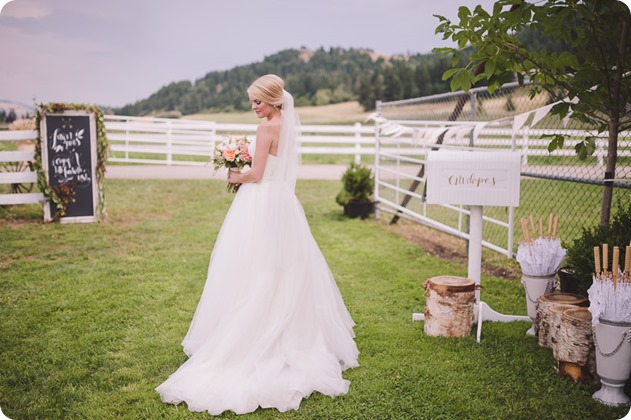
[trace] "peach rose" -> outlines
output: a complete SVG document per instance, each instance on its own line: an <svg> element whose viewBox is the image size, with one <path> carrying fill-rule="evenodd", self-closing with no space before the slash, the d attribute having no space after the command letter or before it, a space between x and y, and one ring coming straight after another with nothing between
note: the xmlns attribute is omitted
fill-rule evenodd
<svg viewBox="0 0 631 420"><path fill-rule="evenodd" d="M231 162L234 161L235 157L235 150L232 150L228 149L223 152L223 158L227 161Z"/></svg>

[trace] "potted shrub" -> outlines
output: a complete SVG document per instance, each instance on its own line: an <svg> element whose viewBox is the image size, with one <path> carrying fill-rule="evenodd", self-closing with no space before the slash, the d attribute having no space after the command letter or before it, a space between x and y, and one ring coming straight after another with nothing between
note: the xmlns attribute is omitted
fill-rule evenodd
<svg viewBox="0 0 631 420"><path fill-rule="evenodd" d="M573 272L575 279L577 290L576 292L587 297L587 290L592 284L594 268L594 247L599 247L603 244L608 244L610 249L617 246L623 249L628 245L631 239L631 202L618 205L618 210L609 225L605 227L601 226L596 226L589 229L583 228L582 233L574 242L567 247L566 263ZM611 266L611 253L609 256L609 266Z"/></svg>
<svg viewBox="0 0 631 420"><path fill-rule="evenodd" d="M344 214L351 218L355 218L359 217L364 219L374 212L374 203L371 199L374 189L374 178L370 169L360 164L352 163L344 173L341 179L343 184L343 189L336 195L336 202L340 205L344 207Z"/></svg>

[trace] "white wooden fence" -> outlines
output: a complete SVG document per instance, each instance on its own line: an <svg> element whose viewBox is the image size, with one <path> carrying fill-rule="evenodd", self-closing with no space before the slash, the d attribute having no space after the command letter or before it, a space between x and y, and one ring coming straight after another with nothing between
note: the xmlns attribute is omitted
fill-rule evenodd
<svg viewBox="0 0 631 420"><path fill-rule="evenodd" d="M202 166L207 165L216 142L228 136L248 135L253 138L257 124L231 124L202 121L119 116L107 115L104 120L110 145L110 155L107 161L136 164L189 165ZM301 155L345 155L353 158L355 162L361 162L364 155L366 163L372 163L375 152L375 130L373 126L357 123L350 125L302 125ZM548 140L539 138L541 134L552 134L553 130L535 130L525 127L514 132L510 128L486 127L479 132L475 140L476 147L508 148L515 147L522 153L523 163L527 165L529 157L550 155L547 149ZM416 157L425 153L430 144L426 144L410 135L401 142L382 142L379 151L383 157L392 156L399 162L399 169L412 179L421 162ZM22 172L0 171L0 184L37 183L37 174L29 169ZM34 203L44 199L41 193L0 194L0 205ZM572 130L555 130L554 133L569 135L564 149L553 152L551 156L574 155L573 145L586 134L582 131ZM34 152L25 150L0 151L0 164L32 161ZM36 140L36 131L0 131L0 142L13 142L21 140ZM631 143L627 133L621 137L618 148L619 156L631 156ZM400 123L420 129L441 126L435 121L401 121ZM469 141L468 136L461 136L446 142L446 147L466 147ZM598 140L596 154L600 166L606 153L606 140ZM393 168L384 168L384 174ZM457 123L443 123L452 125Z"/></svg>
<svg viewBox="0 0 631 420"><path fill-rule="evenodd" d="M258 124L231 124L199 121L117 116L105 116L105 122L111 153L109 161L114 162L162 164L171 165L207 165L216 143L229 136L238 136L245 135L253 138ZM323 125L302 125L300 154L330 154L354 156L354 160L359 163L362 155L372 155L374 151L374 128L356 123L352 125L327 126Z"/></svg>
<svg viewBox="0 0 631 420"><path fill-rule="evenodd" d="M37 183L37 173L30 168L29 163L33 161L35 153L31 150L21 150L22 148L18 146L18 150L8 151L0 151L0 165L6 168L18 169L18 171L0 171L0 184L32 184ZM23 192L19 193L0 194L0 205L6 205L27 204L43 202L44 198L43 194L38 192ZM11 142L29 140L36 140L37 136L37 132L33 131L2 131L0 134L0 142Z"/></svg>

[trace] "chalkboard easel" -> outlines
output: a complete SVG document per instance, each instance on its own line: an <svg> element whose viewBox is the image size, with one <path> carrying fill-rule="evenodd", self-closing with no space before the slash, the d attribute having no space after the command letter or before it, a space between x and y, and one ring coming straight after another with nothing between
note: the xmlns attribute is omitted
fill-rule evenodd
<svg viewBox="0 0 631 420"><path fill-rule="evenodd" d="M69 186L74 192L75 201L68 204L65 216L58 218L61 223L93 222L97 221L97 213L99 194L96 174L97 160L97 137L95 117L93 113L85 111L66 111L58 113L47 113L42 116L40 130L42 157L42 166L49 185L54 188L62 184ZM44 221L50 221L55 219L57 209L55 203L49 201L44 204Z"/></svg>

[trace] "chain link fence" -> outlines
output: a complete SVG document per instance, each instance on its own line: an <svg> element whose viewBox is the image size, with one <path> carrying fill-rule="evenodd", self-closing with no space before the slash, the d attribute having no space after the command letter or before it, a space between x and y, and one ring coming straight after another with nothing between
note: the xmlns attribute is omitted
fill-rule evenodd
<svg viewBox="0 0 631 420"><path fill-rule="evenodd" d="M559 100L545 91L530 99L528 95L531 88L513 83L505 85L490 95L486 87L471 89L468 93L457 92L392 102L379 102L376 107L379 114L390 121L410 127L423 126L424 122L471 122L494 121L474 136L472 132L463 134L461 147L490 148L498 149L513 148L522 151L521 186L520 206L515 211L514 224L515 232L521 232L520 219L532 215L537 223L541 217L546 223L551 212L559 217L559 235L564 243L569 243L579 236L583 228L590 228L598 225L600 221L607 154L607 132L599 134L591 128L569 118L562 122L558 116L547 115L536 122L535 112L531 112L527 119L514 126L515 117L547 106ZM611 213L615 214L619 205L628 203L631 198L631 133L625 131L619 135L617 167L614 176L614 189ZM584 161L578 159L573 147L587 136L596 136L596 152ZM492 243L506 243L506 232L485 224L483 232L484 239ZM543 136L562 133L566 139L562 149L549 152L547 148L551 139ZM505 219L509 209L491 207L484 210L486 215ZM518 244L516 240L513 245L515 251ZM517 241L522 238L517 234Z"/></svg>

